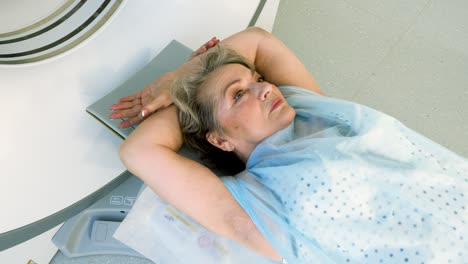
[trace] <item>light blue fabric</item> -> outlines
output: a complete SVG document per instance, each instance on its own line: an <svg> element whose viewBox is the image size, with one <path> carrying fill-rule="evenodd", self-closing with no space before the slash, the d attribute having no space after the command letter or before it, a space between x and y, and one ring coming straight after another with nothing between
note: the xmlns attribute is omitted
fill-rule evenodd
<svg viewBox="0 0 468 264"><path fill-rule="evenodd" d="M259 144L249 158L246 171L234 177L224 177L223 181L236 199L247 212L261 232L289 263L468 263L468 212L466 208L468 192L468 160L410 129L394 118L378 111L356 103L318 95L297 87L280 87L288 102L296 111L295 120L290 126L269 137Z"/></svg>

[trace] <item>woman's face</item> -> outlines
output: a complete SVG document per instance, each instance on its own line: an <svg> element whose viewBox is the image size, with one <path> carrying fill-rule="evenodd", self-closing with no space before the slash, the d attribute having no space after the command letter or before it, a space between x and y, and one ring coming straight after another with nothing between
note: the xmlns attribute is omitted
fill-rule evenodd
<svg viewBox="0 0 468 264"><path fill-rule="evenodd" d="M240 158L246 160L257 144L267 137L280 130L288 126L292 121L295 115L294 109L288 105L286 101L277 87L263 80L263 77L240 64L229 64L221 67L210 73L203 85L202 92L207 96L215 96L215 111L216 117L220 125L223 129L223 134L216 133L207 136L208 140L214 145L227 151L234 151L238 154Z"/></svg>

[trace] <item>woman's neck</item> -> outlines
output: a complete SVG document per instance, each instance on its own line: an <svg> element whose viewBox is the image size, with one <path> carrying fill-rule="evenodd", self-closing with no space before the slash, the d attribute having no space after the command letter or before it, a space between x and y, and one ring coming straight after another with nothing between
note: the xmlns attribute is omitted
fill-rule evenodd
<svg viewBox="0 0 468 264"><path fill-rule="evenodd" d="M234 151L234 152L240 160L246 164L251 154L255 148L258 144L247 144L241 147L236 147L236 148Z"/></svg>

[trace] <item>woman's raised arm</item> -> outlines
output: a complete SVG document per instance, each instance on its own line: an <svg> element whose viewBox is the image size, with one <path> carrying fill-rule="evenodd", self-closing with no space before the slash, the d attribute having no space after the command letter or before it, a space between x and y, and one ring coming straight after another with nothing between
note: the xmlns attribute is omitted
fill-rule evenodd
<svg viewBox="0 0 468 264"><path fill-rule="evenodd" d="M203 57L203 53L210 48L219 43L229 47L248 59L256 66L258 72L270 83L277 85L289 85L298 86L322 94L321 90L312 76L293 52L287 47L276 37L270 33L258 27L251 27L233 35L220 42L215 37L210 40L193 53L192 59L173 71L165 74L164 82L159 78L139 92L121 99L118 103L112 106L112 110L116 110L110 117L115 119L122 118L128 118L121 122L121 127L128 127L132 125L138 124L148 117L151 113L168 106L172 104L168 89L159 89L163 82L169 87L173 79L180 75L185 73Z"/></svg>
<svg viewBox="0 0 468 264"><path fill-rule="evenodd" d="M163 109L154 114L134 130L121 146L120 151L121 158L127 169L143 180L151 189L168 202L214 233L235 241L259 254L271 259L280 260L280 256L263 237L244 210L239 205L219 178L207 168L196 162L175 153L183 143L177 117L177 110L174 105Z"/></svg>
<svg viewBox="0 0 468 264"><path fill-rule="evenodd" d="M298 86L318 93L323 94L313 77L294 53L280 40L275 36L262 28L256 27L252 27L233 35L219 43L225 45L235 50L240 54L253 62L256 67L258 72L269 82L278 86L283 85L289 85Z"/></svg>

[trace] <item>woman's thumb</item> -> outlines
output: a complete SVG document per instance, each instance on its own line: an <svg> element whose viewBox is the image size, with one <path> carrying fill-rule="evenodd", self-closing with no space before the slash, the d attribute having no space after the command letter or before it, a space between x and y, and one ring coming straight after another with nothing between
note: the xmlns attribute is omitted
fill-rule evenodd
<svg viewBox="0 0 468 264"><path fill-rule="evenodd" d="M140 112L140 114L142 117L146 117L150 115L150 114L155 111L153 110L147 105L148 106L143 107Z"/></svg>
<svg viewBox="0 0 468 264"><path fill-rule="evenodd" d="M148 116L160 108L161 108L161 104L159 101L161 100L154 100L150 102L143 107L142 106L141 113L142 117L146 117Z"/></svg>

